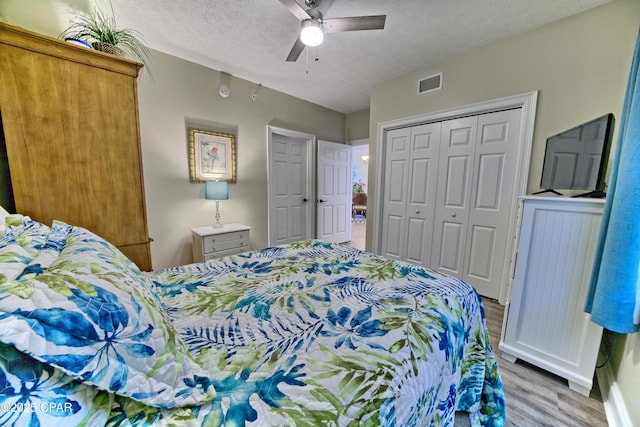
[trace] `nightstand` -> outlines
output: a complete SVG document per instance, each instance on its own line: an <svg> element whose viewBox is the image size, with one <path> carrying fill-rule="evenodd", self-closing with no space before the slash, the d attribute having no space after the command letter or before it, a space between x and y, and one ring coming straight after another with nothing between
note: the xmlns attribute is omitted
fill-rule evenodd
<svg viewBox="0 0 640 427"><path fill-rule="evenodd" d="M240 224L234 223L232 224L225 224L223 227L217 228L210 226L191 228L192 235L193 257L195 262L200 262L220 257L242 253L250 250L250 227Z"/></svg>

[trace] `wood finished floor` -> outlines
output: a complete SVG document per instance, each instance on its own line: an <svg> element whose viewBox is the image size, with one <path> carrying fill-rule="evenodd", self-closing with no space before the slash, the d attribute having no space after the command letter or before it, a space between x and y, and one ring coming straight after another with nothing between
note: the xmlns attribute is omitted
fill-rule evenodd
<svg viewBox="0 0 640 427"><path fill-rule="evenodd" d="M598 385L595 381L590 397L586 397L570 389L566 380L520 360L513 364L500 358L501 352L498 347L504 313L504 308L496 301L484 298L483 302L492 343L498 362L504 387L507 410L506 426L511 427L604 427L608 426ZM348 245L364 250L365 223L352 223L352 238Z"/></svg>
<svg viewBox="0 0 640 427"><path fill-rule="evenodd" d="M498 347L504 312L504 307L494 300L484 298L483 302L485 309L488 327L493 347L497 357L505 392L505 398L507 406L507 415L506 426L526 427L530 426L579 427L593 427L608 426L598 385L596 381L588 398L570 389L566 380L520 360L515 363L511 363L501 358L501 352Z"/></svg>
<svg viewBox="0 0 640 427"><path fill-rule="evenodd" d="M359 222L352 221L351 228L352 226L351 233L351 240L344 244L363 250L365 249L366 225L366 222L362 221L357 221Z"/></svg>

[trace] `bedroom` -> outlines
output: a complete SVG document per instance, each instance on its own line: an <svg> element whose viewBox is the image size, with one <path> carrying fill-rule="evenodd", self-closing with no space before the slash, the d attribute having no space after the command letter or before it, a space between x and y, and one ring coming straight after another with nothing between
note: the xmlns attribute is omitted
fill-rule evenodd
<svg viewBox="0 0 640 427"><path fill-rule="evenodd" d="M264 145L266 125L273 124L312 133L319 138L341 142L348 139L370 138L371 150L375 151L377 123L533 90L540 90L529 190L536 191L542 162L544 136L601 111L620 113L631 53L639 18L637 2L618 0L606 5L512 39L496 43L442 63L375 86L371 94L371 114L359 112L345 116L264 88L260 95L261 105L234 98L223 100L215 94L219 72L157 52L152 62L154 81L142 79L140 83L140 113L147 206L150 233L154 240L152 248L154 267L159 268L191 262L189 227L210 223L212 216L212 206L204 202L202 186L188 184L186 179L185 122L215 121L212 125L231 123L236 126L244 147L239 151L238 168L247 174L243 183L230 188L230 200L222 204L223 216L252 225L252 246L267 246ZM632 336L620 343L614 374L618 380L628 409L634 410L628 378L638 378L638 339ZM444 71L447 81L443 90L428 98L418 98L413 93L415 79ZM573 49L594 56L585 56L599 68L578 72L561 60L570 60ZM255 83L237 79L232 83L235 93L251 93ZM555 45L550 57L543 55L550 44ZM499 67L485 58L500 58ZM585 111L575 111L576 99ZM27 26L33 25L26 20L16 24ZM575 81L575 74L584 76L584 80ZM366 124L359 118L367 115ZM592 45L605 47L591 50ZM512 58L506 64L503 58ZM398 102L388 101L400 97Z"/></svg>

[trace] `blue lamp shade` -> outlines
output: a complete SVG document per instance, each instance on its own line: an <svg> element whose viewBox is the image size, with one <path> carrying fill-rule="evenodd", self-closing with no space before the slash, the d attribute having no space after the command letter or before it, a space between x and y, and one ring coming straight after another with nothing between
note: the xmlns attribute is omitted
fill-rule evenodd
<svg viewBox="0 0 640 427"><path fill-rule="evenodd" d="M210 200L228 200L228 183L225 181L207 181L205 184L205 199Z"/></svg>

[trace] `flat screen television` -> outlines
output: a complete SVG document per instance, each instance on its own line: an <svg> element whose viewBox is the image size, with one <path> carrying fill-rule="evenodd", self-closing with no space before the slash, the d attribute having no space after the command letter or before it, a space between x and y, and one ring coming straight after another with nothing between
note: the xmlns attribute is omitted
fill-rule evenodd
<svg viewBox="0 0 640 427"><path fill-rule="evenodd" d="M613 114L607 114L548 138L546 144L546 148L540 187L544 190L534 194L540 194L550 192L555 194L562 195L558 190L581 190L585 192L572 197L588 197L601 198L606 196L606 186L605 179L615 119Z"/></svg>

